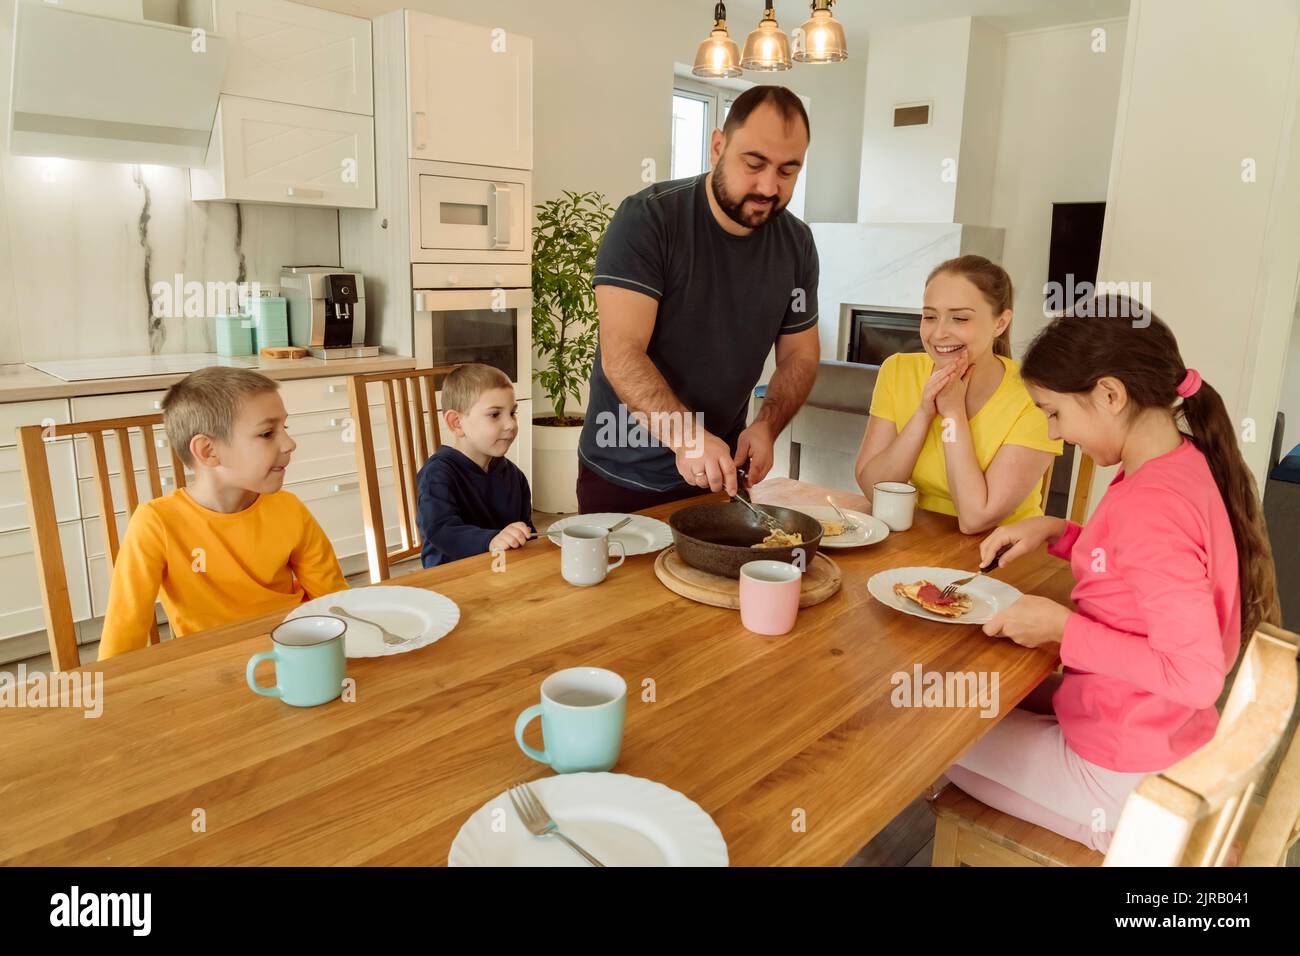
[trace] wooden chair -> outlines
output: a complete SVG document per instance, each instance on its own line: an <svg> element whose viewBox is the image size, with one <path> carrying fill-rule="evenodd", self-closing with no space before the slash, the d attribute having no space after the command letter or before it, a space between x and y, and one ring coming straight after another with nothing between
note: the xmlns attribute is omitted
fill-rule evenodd
<svg viewBox="0 0 1300 956"><path fill-rule="evenodd" d="M1280 866L1300 834L1300 733L1284 740L1297 697L1297 654L1300 636L1265 624L1251 638L1212 741L1165 771L1148 775L1126 801L1106 857L1075 842L984 805L951 785L931 804L937 818L932 865L1095 866L1099 865ZM1262 783L1268 783L1267 796L1261 796Z"/></svg>
<svg viewBox="0 0 1300 956"><path fill-rule="evenodd" d="M107 461L105 437L110 431L117 438L128 520L140 504L129 434L131 429L143 430L146 465L152 497L162 497L163 485L153 429L162 425L162 414L149 415L75 423L21 426L17 431L19 451L23 469L32 533L53 668L58 672L81 665L50 478L46 443L60 436L85 436L90 440L92 464L111 571L120 550L114 500ZM178 455L171 449L171 462L177 487L185 487L185 472ZM160 642L156 624L151 622L149 644Z"/></svg>
<svg viewBox="0 0 1300 956"><path fill-rule="evenodd" d="M1079 457L1079 466L1074 497L1067 511L1069 520L1079 524L1085 523L1096 464L1092 458L1076 446L1076 453ZM1046 514L1051 484L1058 458L1054 458L1045 473L1040 488L1040 506Z"/></svg>
<svg viewBox="0 0 1300 956"><path fill-rule="evenodd" d="M442 442L435 399L440 382L434 381L449 374L457 364L432 368L355 375L348 378L349 403L355 430L355 443L370 577L373 584L389 579L391 564L420 554L422 545L416 520L418 470ZM382 385L397 496L400 543L390 550L386 537L376 460L376 455L368 387L373 383Z"/></svg>

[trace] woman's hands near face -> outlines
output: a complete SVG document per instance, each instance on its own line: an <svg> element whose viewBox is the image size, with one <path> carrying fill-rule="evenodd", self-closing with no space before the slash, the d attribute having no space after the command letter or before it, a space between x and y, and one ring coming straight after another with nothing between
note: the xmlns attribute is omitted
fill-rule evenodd
<svg viewBox="0 0 1300 956"><path fill-rule="evenodd" d="M950 373L944 386L936 393L935 400L936 413L943 418L956 418L964 416L967 390L973 366L963 352L961 356L949 364Z"/></svg>
<svg viewBox="0 0 1300 956"><path fill-rule="evenodd" d="M965 370L960 365L961 359L935 368L923 389L921 408L926 411L932 416L939 412L937 402L938 398L943 391L951 386L954 379L959 379ZM962 391L962 400L964 403L964 385Z"/></svg>

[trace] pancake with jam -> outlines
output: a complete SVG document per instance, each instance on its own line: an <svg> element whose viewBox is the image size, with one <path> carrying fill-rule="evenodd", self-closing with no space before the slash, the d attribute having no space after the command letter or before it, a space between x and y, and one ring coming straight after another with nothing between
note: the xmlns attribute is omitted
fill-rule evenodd
<svg viewBox="0 0 1300 956"><path fill-rule="evenodd" d="M969 595L959 591L950 596L944 596L941 588L930 582L922 580L911 584L896 583L893 587L895 594L906 598L932 613L951 618L959 617L972 609L973 603Z"/></svg>

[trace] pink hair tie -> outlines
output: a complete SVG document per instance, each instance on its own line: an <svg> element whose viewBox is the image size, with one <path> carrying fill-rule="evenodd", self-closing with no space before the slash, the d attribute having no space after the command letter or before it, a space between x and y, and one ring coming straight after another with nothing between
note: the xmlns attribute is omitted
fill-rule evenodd
<svg viewBox="0 0 1300 956"><path fill-rule="evenodd" d="M1183 398L1187 398L1195 394L1199 389L1202 383L1202 379L1199 373L1193 368L1188 368L1181 383L1176 387L1177 394Z"/></svg>

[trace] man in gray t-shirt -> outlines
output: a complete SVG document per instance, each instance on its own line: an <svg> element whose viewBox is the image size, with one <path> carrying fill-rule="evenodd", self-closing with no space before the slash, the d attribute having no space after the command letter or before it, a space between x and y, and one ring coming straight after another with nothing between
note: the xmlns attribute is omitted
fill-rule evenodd
<svg viewBox="0 0 1300 956"><path fill-rule="evenodd" d="M657 184L622 201L599 250L593 281L600 318L600 338L579 448L579 511L632 511L710 491L737 492L736 468L748 465L749 483L760 482L772 466L774 440L806 398L816 374L820 352L817 330L818 257L809 227L785 211L806 153L809 137L807 117L799 98L783 87L757 85L736 99L723 129L712 133L713 170L701 176ZM758 418L745 427L750 396L774 344L777 364Z"/></svg>

